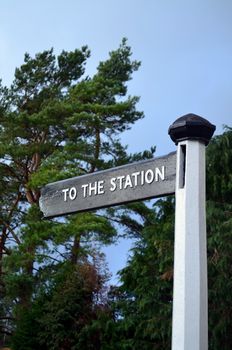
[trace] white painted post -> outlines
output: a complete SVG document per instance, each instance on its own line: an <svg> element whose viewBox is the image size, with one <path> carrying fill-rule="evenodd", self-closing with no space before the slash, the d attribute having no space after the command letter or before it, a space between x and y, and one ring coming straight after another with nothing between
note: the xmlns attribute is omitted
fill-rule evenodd
<svg viewBox="0 0 232 350"><path fill-rule="evenodd" d="M205 146L209 141L215 129L215 127L203 118L190 114L179 119L170 127L169 131L171 138L178 144L177 154L176 201L175 224L174 276L173 314L172 337L172 350L208 350L208 312L207 271L206 228L205 203Z"/></svg>

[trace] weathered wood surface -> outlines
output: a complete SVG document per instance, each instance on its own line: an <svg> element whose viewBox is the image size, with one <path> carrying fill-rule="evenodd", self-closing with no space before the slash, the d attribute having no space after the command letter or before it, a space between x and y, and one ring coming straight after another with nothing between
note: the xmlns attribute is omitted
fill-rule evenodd
<svg viewBox="0 0 232 350"><path fill-rule="evenodd" d="M41 189L40 208L46 218L50 217L61 216L67 214L96 209L123 204L134 201L141 200L170 195L175 193L176 166L176 151L165 156L122 166L105 170L52 183L47 185Z"/></svg>

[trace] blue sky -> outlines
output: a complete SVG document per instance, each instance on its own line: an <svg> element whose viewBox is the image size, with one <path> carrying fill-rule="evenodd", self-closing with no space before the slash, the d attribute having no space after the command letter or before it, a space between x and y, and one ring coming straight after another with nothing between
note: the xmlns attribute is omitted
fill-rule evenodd
<svg viewBox="0 0 232 350"><path fill-rule="evenodd" d="M217 133L222 133L222 124L232 125L232 0L226 0L71 0L9 0L0 2L0 76L6 85L11 83L15 67L22 63L24 53L29 52L32 56L37 52L53 47L58 54L62 49L71 50L87 44L93 53L87 65L87 75L93 74L99 61L107 58L108 52L118 47L123 37L127 37L135 59L141 60L142 64L140 69L129 84L129 94L142 96L138 107L146 116L122 137L124 143L129 144L129 151L140 151L153 145L157 145L157 156L175 150L175 146L169 138L167 132L169 126L177 117L191 112L205 117L217 126ZM130 243L125 241L116 247L112 247L109 254L110 268L114 272L124 264Z"/></svg>

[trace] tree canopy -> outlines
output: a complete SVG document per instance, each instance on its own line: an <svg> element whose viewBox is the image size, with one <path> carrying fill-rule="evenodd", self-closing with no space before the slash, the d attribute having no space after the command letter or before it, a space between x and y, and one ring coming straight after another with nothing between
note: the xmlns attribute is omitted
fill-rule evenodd
<svg viewBox="0 0 232 350"><path fill-rule="evenodd" d="M127 84L133 73L139 68L140 62L131 59L132 52L124 38L118 49L110 53L107 60L99 63L95 76L89 77L85 72L86 61L90 56L90 51L87 46L69 52L63 51L57 57L52 49L37 54L33 58L26 52L23 65L15 70L14 80L10 87L0 86L0 174L0 228L1 232L0 249L0 265L1 307L0 330L5 342L7 338L13 339L14 347L25 349L36 345L27 345L25 326L31 319L29 314L35 300L43 295L50 295L51 291L55 294L73 281L72 289L76 283L82 286L82 290L89 289L91 295L86 306L91 314L92 310L108 276L98 248L99 243L108 244L116 239L117 231L109 219L98 213L88 213L52 221L43 221L38 205L40 193L40 187L49 182L80 175L132 161L136 158L151 157L154 149L141 154L129 155L119 139L119 134L130 128L144 114L136 109L138 98L127 95ZM68 275L70 270L79 277L71 279L64 275L63 287L59 287L61 270ZM83 273L94 281L87 288L81 281ZM60 343L55 341L57 348L61 349ZM32 338L29 343L37 344Z"/></svg>

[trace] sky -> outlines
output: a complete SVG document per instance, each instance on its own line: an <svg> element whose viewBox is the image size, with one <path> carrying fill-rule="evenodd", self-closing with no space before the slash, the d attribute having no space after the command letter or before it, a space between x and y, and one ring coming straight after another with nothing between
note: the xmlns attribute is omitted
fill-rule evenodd
<svg viewBox="0 0 232 350"><path fill-rule="evenodd" d="M91 76L95 71L98 63L108 57L108 52L118 48L123 37L127 37L133 53L133 58L142 62L139 71L134 73L133 79L129 84L129 94L140 96L138 109L144 111L145 117L134 125L131 130L122 135L122 141L127 144L129 152L138 152L156 145L157 149L156 155L160 156L175 150L175 146L168 136L168 128L177 118L188 113L195 113L207 119L217 127L216 134L222 133L224 125L232 125L232 0L84 0L2 0L0 4L0 77L5 85L11 85L15 68L22 64L25 51L33 55L46 49L54 48L55 53L59 53L63 50L73 50L87 44L92 52L85 72ZM116 246L110 247L106 251L110 269L114 276L117 270L125 265L131 242L124 240Z"/></svg>

